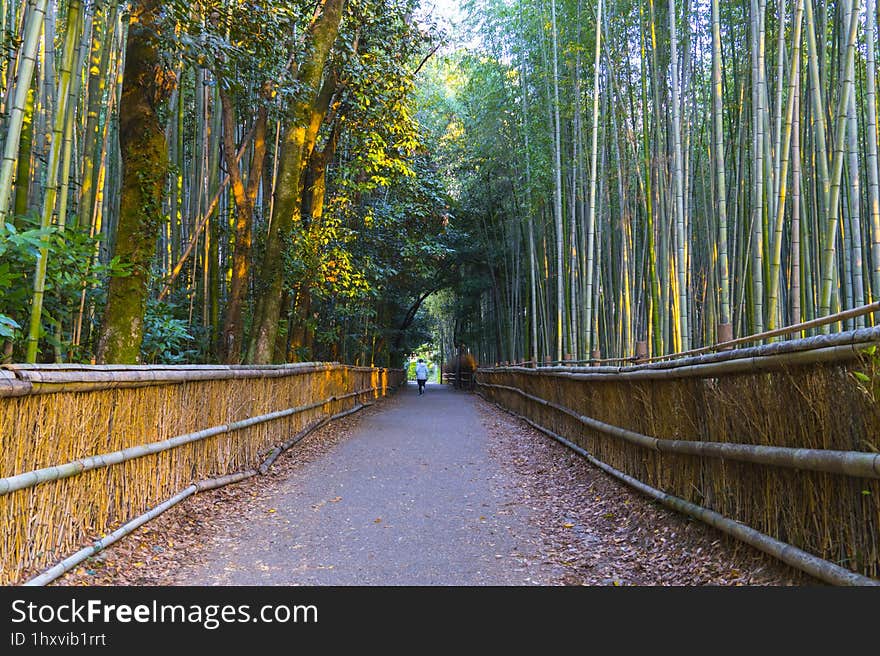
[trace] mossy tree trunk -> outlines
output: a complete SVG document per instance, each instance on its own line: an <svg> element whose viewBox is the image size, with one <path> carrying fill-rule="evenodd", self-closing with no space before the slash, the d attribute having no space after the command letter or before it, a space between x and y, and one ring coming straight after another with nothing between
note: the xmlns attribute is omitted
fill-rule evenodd
<svg viewBox="0 0 880 656"><path fill-rule="evenodd" d="M100 363L138 363L143 337L150 268L162 219L161 202L168 167L167 146L164 132L157 115L158 105L169 97L174 83L173 75L162 67L158 45L155 38L162 3L155 0L143 0L132 4L119 116L119 131L122 165L121 192L115 254L123 265L129 267L130 275L113 277L109 282L107 303L103 318L97 356Z"/></svg>
<svg viewBox="0 0 880 656"><path fill-rule="evenodd" d="M298 78L302 91L292 99L281 147L276 195L271 226L268 236L261 274L264 297L259 314L255 316L253 332L248 352L248 362L261 364L271 363L284 293L283 253L289 233L300 223L303 192L303 170L317 135L317 129L311 129L316 122L319 126L324 114L320 114L319 99L326 61L337 36L345 0L323 0L323 7L310 28L308 50L310 54L299 70Z"/></svg>

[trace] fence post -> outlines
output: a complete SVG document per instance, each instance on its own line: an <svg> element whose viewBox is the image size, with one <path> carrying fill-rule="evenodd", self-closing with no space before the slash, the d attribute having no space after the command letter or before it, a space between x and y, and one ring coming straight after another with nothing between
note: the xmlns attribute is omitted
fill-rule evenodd
<svg viewBox="0 0 880 656"><path fill-rule="evenodd" d="M721 323L717 325L718 344L730 341L733 339L733 327L731 323ZM719 350L730 350L733 348L729 346L719 348Z"/></svg>

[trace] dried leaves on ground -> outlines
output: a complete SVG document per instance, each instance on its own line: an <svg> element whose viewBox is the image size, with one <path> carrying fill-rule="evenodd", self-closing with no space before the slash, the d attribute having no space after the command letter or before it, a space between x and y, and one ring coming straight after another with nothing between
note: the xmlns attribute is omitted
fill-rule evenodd
<svg viewBox="0 0 880 656"><path fill-rule="evenodd" d="M564 573L547 583L569 585L815 585L819 583L806 575L706 525L674 512L643 496L599 469L574 452L493 405L485 403L481 406L484 423L491 436L492 453L510 473L510 485L519 488L516 494L532 513L532 520L541 531L540 557L563 568Z"/></svg>

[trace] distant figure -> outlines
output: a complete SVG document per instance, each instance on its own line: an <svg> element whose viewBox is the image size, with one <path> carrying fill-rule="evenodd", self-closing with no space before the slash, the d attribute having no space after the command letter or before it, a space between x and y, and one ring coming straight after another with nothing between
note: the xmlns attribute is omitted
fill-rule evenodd
<svg viewBox="0 0 880 656"><path fill-rule="evenodd" d="M423 359L419 358L415 370L417 382L418 383L419 395L423 395L428 376L428 369Z"/></svg>

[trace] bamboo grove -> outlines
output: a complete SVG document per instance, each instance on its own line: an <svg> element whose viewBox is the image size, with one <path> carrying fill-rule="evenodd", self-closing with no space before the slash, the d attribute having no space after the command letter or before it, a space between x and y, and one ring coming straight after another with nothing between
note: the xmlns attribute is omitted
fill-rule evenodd
<svg viewBox="0 0 880 656"><path fill-rule="evenodd" d="M414 78L438 45L439 34L429 21L413 19L418 4L409 0L231 0L159 1L3 0L0 6L0 120L0 344L3 361L128 363L227 362L267 363L319 359L388 366L426 336L415 315L429 288L433 288L448 252L447 200L413 107Z"/></svg>
<svg viewBox="0 0 880 656"><path fill-rule="evenodd" d="M880 217L876 81L877 7L875 0L742 0L731 2L716 0L487 0L472 9L479 51L455 53L434 68L455 83L434 91L435 105L454 109L454 118L441 122L448 144L446 166L458 172L457 212L473 226L486 256L463 261L462 270L482 282L460 281L464 293L450 306L458 336L483 362L611 358L669 354L793 324L880 300ZM861 327L874 319L871 315L837 323L830 330Z"/></svg>

